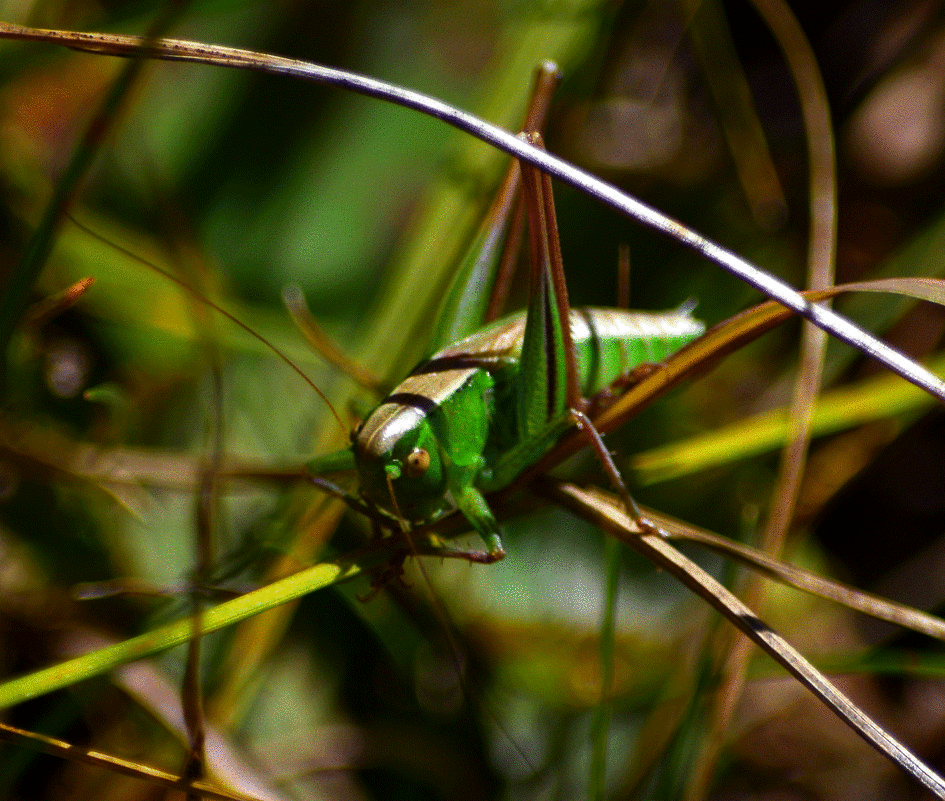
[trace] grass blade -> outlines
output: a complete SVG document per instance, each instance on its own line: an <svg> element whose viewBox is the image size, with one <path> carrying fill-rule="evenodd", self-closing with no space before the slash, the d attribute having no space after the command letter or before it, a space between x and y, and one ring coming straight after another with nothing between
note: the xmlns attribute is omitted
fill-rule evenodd
<svg viewBox="0 0 945 801"><path fill-rule="evenodd" d="M0 708L5 708L107 672L123 664L155 654L190 641L193 634L193 621L188 617L139 636L95 651L19 678L0 684ZM226 627L330 585L356 576L361 570L357 567L323 563L311 567L235 599L224 602L203 612L201 626L202 633L209 633Z"/></svg>
<svg viewBox="0 0 945 801"><path fill-rule="evenodd" d="M138 37L39 30L0 22L0 38L55 42L77 49L103 54L130 56L144 52L152 58L246 69L290 76L336 86L421 112L466 132L521 160L533 165L625 215L666 235L693 250L834 336L882 363L895 372L945 402L945 382L893 348L830 309L815 305L787 283L617 188L560 158L527 143L513 134L430 96L369 77L306 62L227 47L175 40L146 41Z"/></svg>
<svg viewBox="0 0 945 801"><path fill-rule="evenodd" d="M903 745L869 718L796 650L761 620L722 585L674 548L661 535L641 534L620 506L601 501L600 497L569 484L545 482L541 490L579 515L599 526L670 573L704 599L811 691L860 736L939 798L945 798L945 781Z"/></svg>

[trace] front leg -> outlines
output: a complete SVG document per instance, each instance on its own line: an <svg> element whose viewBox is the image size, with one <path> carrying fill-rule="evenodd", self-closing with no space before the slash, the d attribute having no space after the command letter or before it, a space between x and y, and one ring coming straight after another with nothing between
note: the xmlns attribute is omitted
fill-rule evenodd
<svg viewBox="0 0 945 801"><path fill-rule="evenodd" d="M482 493L476 488L469 484L453 495L458 508L467 520L476 530L482 538L488 549L487 553L488 561L493 562L504 558L505 552L501 539L501 531L493 513Z"/></svg>

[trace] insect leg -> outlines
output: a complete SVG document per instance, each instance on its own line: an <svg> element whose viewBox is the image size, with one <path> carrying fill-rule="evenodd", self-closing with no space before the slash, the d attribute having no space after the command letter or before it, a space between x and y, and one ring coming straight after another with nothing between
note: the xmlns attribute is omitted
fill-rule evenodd
<svg viewBox="0 0 945 801"><path fill-rule="evenodd" d="M495 198L457 271L439 316L430 349L435 351L467 336L496 318L507 294L521 233L520 214L513 215L521 179L519 164L512 160ZM545 61L536 70L533 88L523 124L524 130L537 131L543 128L553 93L561 78L556 64Z"/></svg>
<svg viewBox="0 0 945 801"><path fill-rule="evenodd" d="M530 166L522 164L524 195L529 218L531 252L530 265L530 297L522 347L521 364L517 381L517 434L522 443L542 435L550 422L558 418L568 408L582 407L573 342L571 337L567 291L565 286L557 227L549 178ZM540 134L526 133L521 136L533 144L541 144Z"/></svg>
<svg viewBox="0 0 945 801"><path fill-rule="evenodd" d="M634 523L644 529L644 533L658 533L658 529L646 519L638 505L631 495L617 468L609 451L604 444L603 439L591 420L584 412L571 409L570 415L577 427L583 434L594 451L599 462L606 472L613 487L623 502L626 511Z"/></svg>

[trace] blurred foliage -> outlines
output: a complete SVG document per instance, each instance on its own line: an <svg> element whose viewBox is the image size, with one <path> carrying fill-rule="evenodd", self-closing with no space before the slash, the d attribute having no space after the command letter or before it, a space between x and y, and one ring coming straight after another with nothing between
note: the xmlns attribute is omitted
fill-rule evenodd
<svg viewBox="0 0 945 801"><path fill-rule="evenodd" d="M311 389L259 344L160 276L66 220L35 292L35 302L91 275L96 283L71 308L39 324L22 324L10 348L7 396L0 427L0 676L14 677L94 646L130 637L189 612L200 504L195 479L216 447L254 467L293 467L346 441ZM202 668L214 771L228 758L243 771L222 779L243 792L294 798L573 798L587 795L592 718L600 700L599 628L606 588L602 536L556 509L541 509L506 523L509 556L498 565L425 564L449 617L448 632L417 567L367 603L364 578L314 593L292 606L205 639ZM76 219L124 248L180 274L279 346L330 396L344 418L361 393L312 355L278 303L283 285L299 284L317 318L349 352L394 381L421 356L444 284L495 188L504 158L413 112L301 82L185 64L149 64L128 97L71 210ZM205 2L189 3L170 36L262 50L352 69L427 92L513 129L520 117L534 64L552 57L565 71L547 136L548 146L790 281L802 283L808 229L805 145L794 87L774 41L749 5L610 2ZM838 280L942 273L945 196L945 18L936 3L855 1L847 4L792 4L821 62L837 129L840 226ZM851 425L816 442L799 506L791 557L928 609L945 599L939 561L945 517L943 416L914 409ZM608 797L682 797L717 678L709 647L718 624L699 601L631 553L621 575L606 787ZM717 798L919 798L918 791L767 661L757 660L715 779ZM9 277L83 130L121 65L116 59L3 41L0 54L0 276ZM777 590L760 615L812 655L858 672L843 687L933 764L945 765L938 648L860 622L822 603ZM573 303L614 304L618 245L630 245L632 306L664 310L696 297L699 317L715 324L758 300L748 288L684 250L566 188L556 194ZM185 654L180 648L105 680L92 680L8 710L9 723L177 772L183 761L178 707ZM363 521L346 518L312 488L238 481L213 500L214 584L242 591L349 548L367 535ZM706 377L657 404L608 440L620 458L784 404L790 394L798 327L790 323L736 354ZM751 536L767 506L776 455L762 454L638 490L640 501L732 537ZM131 798L156 794L141 782L7 746L0 753L0 794L6 798ZM0 4L4 19L45 27L141 33L159 12L158 3L46 1ZM849 313L918 358L934 354L943 333L943 310L871 297L849 301ZM854 384L875 368L838 348L829 361L830 386ZM76 600L75 587L111 579L165 593ZM587 459L573 469L592 481L596 470ZM449 640L463 653L461 684Z"/></svg>

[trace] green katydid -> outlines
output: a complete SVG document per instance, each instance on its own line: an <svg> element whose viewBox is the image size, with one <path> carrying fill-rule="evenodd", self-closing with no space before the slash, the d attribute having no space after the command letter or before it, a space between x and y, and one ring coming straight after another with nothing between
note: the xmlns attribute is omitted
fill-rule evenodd
<svg viewBox="0 0 945 801"><path fill-rule="evenodd" d="M585 377L581 392L589 394L639 362L659 360L694 332L672 333L662 327L634 328L648 318L609 310L590 310L572 314L561 310L563 297L545 283L535 293L528 313L470 336L435 354L390 396L359 432L353 449L342 453L342 458L324 457L320 465L347 463L360 469L363 494L401 520L417 521L438 515L452 500L484 537L494 557L502 554L498 529L482 493L505 485L512 477L535 461L569 424L569 411L577 406L572 393L561 392L560 376L576 363L563 341L573 319L577 365L571 372ZM419 417L417 427L403 427L390 450L356 447L369 430L384 431L392 416ZM451 437L469 408L477 425L486 426L484 449L464 429L459 437ZM409 477L410 471L418 471L426 486L414 494L396 484ZM431 366L441 367L452 358L457 376L455 391ZM650 322L682 321L696 330L700 326L684 313L651 316ZM420 397L410 404L403 401L415 378L422 388L433 387L439 395L414 393ZM418 448L412 437L425 434L436 448ZM469 462L458 469L454 439ZM439 459L440 480L434 483L434 456ZM500 404L501 388L516 402ZM546 234L544 244L549 252L554 250L553 239ZM544 203L532 201L530 208L538 215ZM639 346L643 352L639 357L630 354L631 346ZM605 364L612 373L592 366ZM464 405L451 407L456 398ZM506 341L511 343L507 349L498 345ZM406 455L397 457L397 447Z"/></svg>
<svg viewBox="0 0 945 801"><path fill-rule="evenodd" d="M597 308L569 309L562 267L549 178L526 164L522 169L531 236L530 302L527 311L506 318L437 351L420 365L382 401L353 435L350 448L312 460L307 468L313 474L356 469L363 498L393 517L402 525L434 519L455 506L489 546L486 554L463 554L478 561L494 561L504 556L499 526L483 494L504 487L546 453L576 419L582 418L587 396L602 391L643 364L660 361L702 333L705 327L685 310L656 314ZM522 134L532 141L541 144L537 134Z"/></svg>

